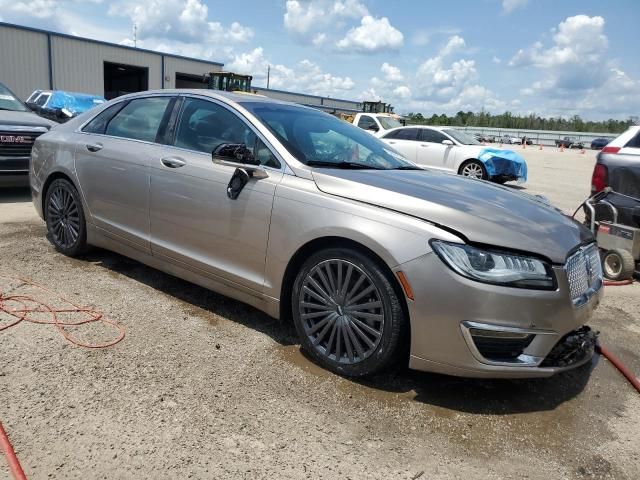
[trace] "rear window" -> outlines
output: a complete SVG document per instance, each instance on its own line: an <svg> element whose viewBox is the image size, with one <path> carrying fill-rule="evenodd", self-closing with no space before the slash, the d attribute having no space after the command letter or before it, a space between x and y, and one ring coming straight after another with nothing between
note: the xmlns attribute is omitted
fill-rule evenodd
<svg viewBox="0 0 640 480"><path fill-rule="evenodd" d="M640 148L640 130L639 128L636 134L625 146L625 147L634 148Z"/></svg>

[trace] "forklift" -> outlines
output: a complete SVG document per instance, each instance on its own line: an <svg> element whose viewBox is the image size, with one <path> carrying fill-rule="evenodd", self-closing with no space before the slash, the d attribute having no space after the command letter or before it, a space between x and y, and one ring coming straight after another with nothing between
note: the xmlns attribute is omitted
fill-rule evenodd
<svg viewBox="0 0 640 480"><path fill-rule="evenodd" d="M251 86L252 76L238 74L231 72L212 72L204 75L204 80L208 89L232 92L236 91L251 93Z"/></svg>

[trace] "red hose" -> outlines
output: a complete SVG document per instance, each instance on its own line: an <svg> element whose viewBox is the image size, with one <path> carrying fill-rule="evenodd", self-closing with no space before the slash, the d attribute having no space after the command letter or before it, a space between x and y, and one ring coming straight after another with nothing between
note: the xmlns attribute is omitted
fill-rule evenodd
<svg viewBox="0 0 640 480"><path fill-rule="evenodd" d="M619 370L627 379L636 390L640 393L640 380L634 376L632 372L624 366L620 360L618 359L610 352L604 347L598 344L595 349L601 354Z"/></svg>
<svg viewBox="0 0 640 480"><path fill-rule="evenodd" d="M4 428L0 421L0 447L6 458L8 463L9 469L15 480L27 480L24 472L16 455L12 445Z"/></svg>

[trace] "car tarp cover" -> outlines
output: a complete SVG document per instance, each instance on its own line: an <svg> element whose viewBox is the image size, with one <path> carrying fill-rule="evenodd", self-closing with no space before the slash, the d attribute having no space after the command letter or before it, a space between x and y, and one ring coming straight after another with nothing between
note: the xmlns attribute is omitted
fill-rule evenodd
<svg viewBox="0 0 640 480"><path fill-rule="evenodd" d="M80 114L94 107L107 101L104 98L99 96L72 92L62 91L54 91L47 104L47 108L57 110L66 109L75 116Z"/></svg>
<svg viewBox="0 0 640 480"><path fill-rule="evenodd" d="M500 176L515 177L519 183L524 183L527 179L527 167L525 159L514 151L490 148L485 148L479 154L478 159L483 162L488 175L491 177Z"/></svg>

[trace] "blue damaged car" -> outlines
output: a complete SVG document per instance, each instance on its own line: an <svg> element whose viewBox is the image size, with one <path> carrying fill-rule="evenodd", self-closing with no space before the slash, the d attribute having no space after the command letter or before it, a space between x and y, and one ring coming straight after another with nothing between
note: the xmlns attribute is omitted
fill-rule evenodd
<svg viewBox="0 0 640 480"><path fill-rule="evenodd" d="M502 183L509 181L526 182L527 178L527 167L526 162L522 156L511 150L492 148L484 145L472 136L451 127L407 126L393 129L383 134L380 138L406 158L417 164L432 168L456 172L460 175Z"/></svg>
<svg viewBox="0 0 640 480"><path fill-rule="evenodd" d="M36 113L42 117L61 123L65 122L72 118L85 112L96 106L106 102L106 98L96 95L58 90L36 90L30 95L25 103Z"/></svg>

